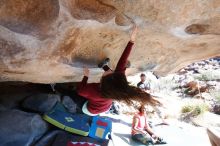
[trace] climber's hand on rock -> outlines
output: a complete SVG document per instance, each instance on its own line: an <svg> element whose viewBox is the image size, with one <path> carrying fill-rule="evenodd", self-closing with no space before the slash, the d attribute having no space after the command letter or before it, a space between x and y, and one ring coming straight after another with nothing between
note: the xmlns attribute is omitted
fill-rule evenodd
<svg viewBox="0 0 220 146"><path fill-rule="evenodd" d="M134 24L131 35L130 40L132 42L136 41L135 40L138 29L137 25L135 24Z"/></svg>
<svg viewBox="0 0 220 146"><path fill-rule="evenodd" d="M85 77L86 75L88 77L89 76L89 72L90 72L88 68L89 67L84 67L83 72Z"/></svg>

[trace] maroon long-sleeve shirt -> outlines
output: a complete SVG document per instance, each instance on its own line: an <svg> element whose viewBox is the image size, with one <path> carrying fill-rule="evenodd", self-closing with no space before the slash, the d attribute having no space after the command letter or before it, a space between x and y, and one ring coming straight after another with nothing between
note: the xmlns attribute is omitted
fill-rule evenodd
<svg viewBox="0 0 220 146"><path fill-rule="evenodd" d="M85 75L82 80L78 85L77 90L78 94L88 99L88 109L90 113L96 114L101 113L106 111L110 108L112 103L112 99L103 98L101 94L100 87L100 83L87 83L88 79L87 75L86 77ZM129 41L117 64L115 71L115 72L122 73L124 74L126 69L127 61L127 60L132 49L133 43L134 42Z"/></svg>

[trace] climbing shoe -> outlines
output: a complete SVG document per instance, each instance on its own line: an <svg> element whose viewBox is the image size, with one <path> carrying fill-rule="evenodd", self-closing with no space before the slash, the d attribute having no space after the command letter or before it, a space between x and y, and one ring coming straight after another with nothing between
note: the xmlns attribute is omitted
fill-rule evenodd
<svg viewBox="0 0 220 146"><path fill-rule="evenodd" d="M161 138L159 136L155 144L166 144L168 143Z"/></svg>
<svg viewBox="0 0 220 146"><path fill-rule="evenodd" d="M107 66L110 61L110 60L111 59L107 58L105 59L100 63L98 65L99 68L101 68L105 66L106 64Z"/></svg>

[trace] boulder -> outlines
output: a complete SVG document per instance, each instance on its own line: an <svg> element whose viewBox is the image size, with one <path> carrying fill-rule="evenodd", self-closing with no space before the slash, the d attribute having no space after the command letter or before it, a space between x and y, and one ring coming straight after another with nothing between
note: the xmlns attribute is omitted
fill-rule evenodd
<svg viewBox="0 0 220 146"><path fill-rule="evenodd" d="M212 145L213 146L218 146L220 143L220 128L218 127L219 128L215 127L210 127L208 128L207 129L207 133L209 137L210 141Z"/></svg>
<svg viewBox="0 0 220 146"><path fill-rule="evenodd" d="M199 116L192 118L191 117L191 121L194 122L192 123L198 126L207 127L213 126L214 127L220 127L220 116L209 112L205 112L204 114L200 114Z"/></svg>
<svg viewBox="0 0 220 146"><path fill-rule="evenodd" d="M220 56L219 47L219 41L220 27L219 14L220 0L203 0L202 2L197 0L189 0L162 1L142 0L135 1L127 0L37 0L1 0L0 5L0 81L25 81L39 83L48 83L75 82L81 80L83 66L87 66L91 69L90 82L99 81L103 71L97 68L97 64L106 57L110 58L110 67L114 69L120 56L128 41L133 21L138 25L139 31L135 42L134 49L129 58L132 66L125 72L130 75L147 70L153 71L160 76L177 71L181 68L193 62L215 56Z"/></svg>
<svg viewBox="0 0 220 146"><path fill-rule="evenodd" d="M21 108L21 103L28 97L42 93L49 92L50 90L49 88L48 90L48 85L38 84L34 84L22 82L0 82L0 104L6 108L9 109L17 109Z"/></svg>
<svg viewBox="0 0 220 146"><path fill-rule="evenodd" d="M203 99L207 101L212 101L213 99L213 98L210 94L210 93L203 92L205 93L201 93L194 96L194 98L201 99Z"/></svg>
<svg viewBox="0 0 220 146"><path fill-rule="evenodd" d="M37 93L31 89L29 85L23 84L18 83L18 82L11 83L3 82L5 83L0 83L0 101L1 105L8 109L18 108L20 104L26 97L31 95L32 94Z"/></svg>
<svg viewBox="0 0 220 146"><path fill-rule="evenodd" d="M46 132L48 128L47 123L42 120L41 116L37 115L38 114L27 113L22 111L16 110L9 110L5 111L1 111L0 114L0 125L1 129L0 132L0 136L1 146L29 146L37 140Z"/></svg>
<svg viewBox="0 0 220 146"><path fill-rule="evenodd" d="M22 104L23 108L37 112L44 113L50 111L57 102L60 101L60 96L55 94L50 94L43 93L34 95L31 96L26 98Z"/></svg>
<svg viewBox="0 0 220 146"><path fill-rule="evenodd" d="M0 103L0 111L3 111L7 109L2 105Z"/></svg>
<svg viewBox="0 0 220 146"><path fill-rule="evenodd" d="M64 96L62 99L62 103L70 113L76 113L77 108L77 104L68 96Z"/></svg>

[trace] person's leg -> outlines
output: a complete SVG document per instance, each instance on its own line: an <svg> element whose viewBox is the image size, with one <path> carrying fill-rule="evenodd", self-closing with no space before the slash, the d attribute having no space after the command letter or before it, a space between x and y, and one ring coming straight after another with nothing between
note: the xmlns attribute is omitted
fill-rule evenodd
<svg viewBox="0 0 220 146"><path fill-rule="evenodd" d="M136 135L132 135L132 139L136 141L138 141L144 144L151 144L149 143L153 144L153 142L151 136L149 134L145 135L141 134L134 134Z"/></svg>

